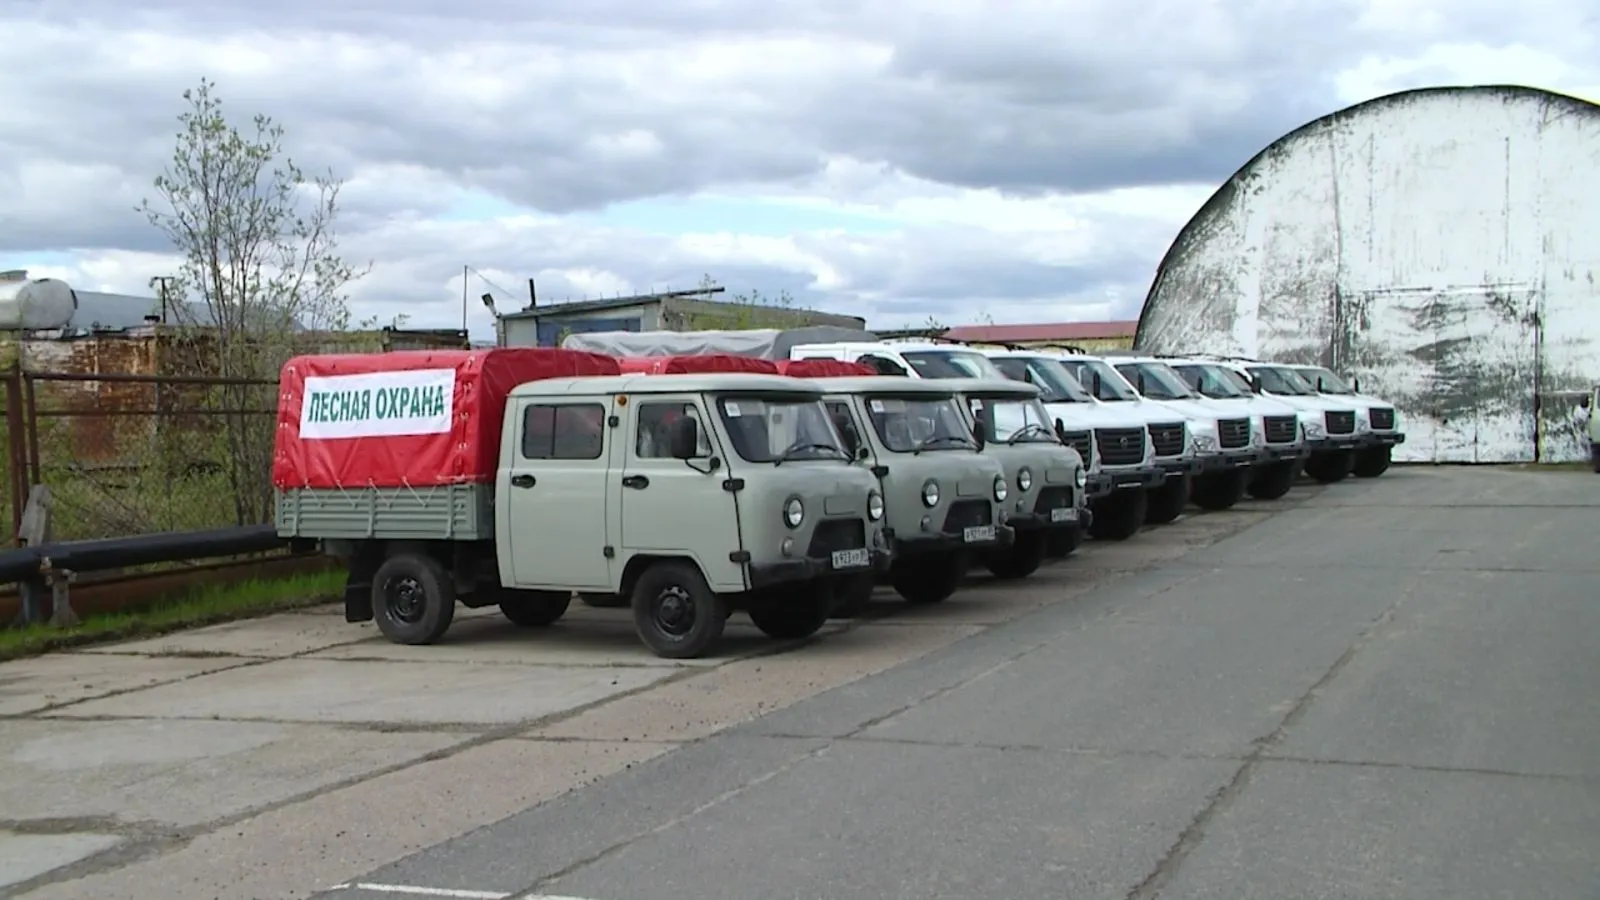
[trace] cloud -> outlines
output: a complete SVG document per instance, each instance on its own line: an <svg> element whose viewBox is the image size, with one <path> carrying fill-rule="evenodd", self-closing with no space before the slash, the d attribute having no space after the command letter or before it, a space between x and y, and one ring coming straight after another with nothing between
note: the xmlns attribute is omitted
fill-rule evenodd
<svg viewBox="0 0 1600 900"><path fill-rule="evenodd" d="M188 0L80 1L69 6L12 4L0 11L8 42L0 74L13 89L0 116L0 264L62 273L90 285L137 291L166 264L162 239L134 209L171 152L181 91L210 76L236 125L260 111L282 123L297 161L344 177L341 242L351 259L375 265L353 293L359 315L407 315L418 326L460 323L463 265L481 274L467 277L468 319L481 334L490 321L475 296L488 289L516 307L534 277L542 301L695 285L707 273L734 290L789 291L799 302L861 312L879 324L1135 316L1150 276L1170 239L1216 184L1277 135L1353 101L1419 84L1511 80L1582 92L1600 85L1593 44L1600 24L1579 0L1538 0L1512 22L1489 0L1334 0L1312 3L1197 4L1163 0L1134 7L1108 0L927 0L910 16L902 2L828 0L779 7L746 0L594 0L581 4L399 0L262 5Z"/></svg>

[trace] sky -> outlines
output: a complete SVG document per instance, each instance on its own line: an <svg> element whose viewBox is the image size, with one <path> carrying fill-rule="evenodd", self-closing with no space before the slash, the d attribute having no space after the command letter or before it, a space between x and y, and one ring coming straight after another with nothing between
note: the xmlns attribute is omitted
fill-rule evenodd
<svg viewBox="0 0 1600 900"><path fill-rule="evenodd" d="M424 327L460 327L464 276L473 335L492 336L492 318L476 297L492 292L502 313L525 307L531 277L542 304L698 286L706 275L733 293L790 294L797 305L866 316L870 327L1135 318L1165 248L1212 191L1256 152L1299 125L1353 103L1409 87L1512 82L1600 99L1600 16L1586 0L1144 0L811 0L786 6L749 0L279 0L0 0L0 82L9 86L0 123L0 264L88 289L151 295L150 278L174 271L173 248L137 209L172 153L183 91L207 77L237 126L263 113L284 127L286 150L307 171L329 170L344 183L337 229L345 258L371 270L349 290L354 315Z"/></svg>

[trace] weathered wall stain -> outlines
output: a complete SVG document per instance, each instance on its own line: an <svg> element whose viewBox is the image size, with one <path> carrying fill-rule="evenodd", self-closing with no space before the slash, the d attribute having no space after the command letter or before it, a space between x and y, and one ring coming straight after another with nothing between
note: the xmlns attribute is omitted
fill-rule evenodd
<svg viewBox="0 0 1600 900"><path fill-rule="evenodd" d="M1600 377L1600 246L1592 240L1600 225L1600 209L1592 201L1600 171L1600 105L1522 86L1411 90L1359 104L1303 126L1266 148L1223 185L1192 218L1160 264L1140 318L1136 347L1159 352L1211 352L1324 364L1360 378L1363 391L1389 399L1401 412L1409 436L1396 457L1408 461L1488 462L1586 459L1587 448L1571 423L1576 402Z"/></svg>

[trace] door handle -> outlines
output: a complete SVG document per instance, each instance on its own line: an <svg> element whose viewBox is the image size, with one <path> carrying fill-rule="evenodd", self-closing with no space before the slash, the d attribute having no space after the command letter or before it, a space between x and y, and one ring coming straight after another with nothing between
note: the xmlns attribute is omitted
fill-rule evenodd
<svg viewBox="0 0 1600 900"><path fill-rule="evenodd" d="M621 483L625 488L643 489L649 486L649 480L646 476L640 475L631 475L622 478Z"/></svg>
<svg viewBox="0 0 1600 900"><path fill-rule="evenodd" d="M527 474L516 474L511 477L510 484L515 487L522 488L531 488L536 484L536 480L534 476Z"/></svg>

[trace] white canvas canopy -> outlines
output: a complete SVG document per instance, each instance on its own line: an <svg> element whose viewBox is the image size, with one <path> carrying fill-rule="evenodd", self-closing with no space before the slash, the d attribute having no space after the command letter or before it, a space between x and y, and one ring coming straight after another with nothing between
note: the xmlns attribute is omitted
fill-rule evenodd
<svg viewBox="0 0 1600 900"><path fill-rule="evenodd" d="M833 326L811 326L791 329L720 330L679 332L671 331L628 332L622 331L571 333L561 343L561 348L601 353L621 357L648 357L722 354L752 357L777 361L789 359L791 347L804 344L845 342L874 342L879 339L872 332Z"/></svg>

